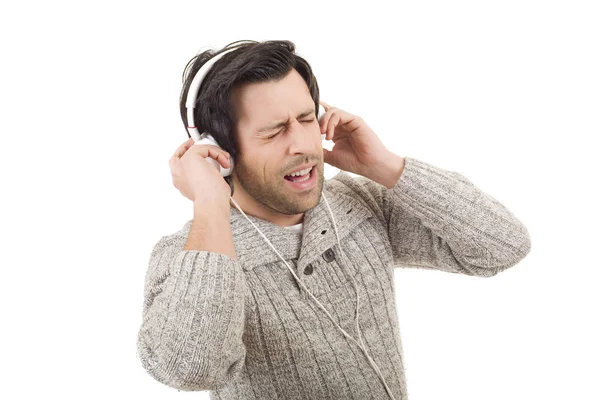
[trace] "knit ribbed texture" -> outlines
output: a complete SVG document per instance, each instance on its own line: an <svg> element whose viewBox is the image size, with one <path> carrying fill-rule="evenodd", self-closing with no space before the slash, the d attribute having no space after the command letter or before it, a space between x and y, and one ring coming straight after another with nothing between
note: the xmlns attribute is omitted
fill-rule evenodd
<svg viewBox="0 0 600 400"><path fill-rule="evenodd" d="M194 250L183 250L193 221L189 220L179 232L161 238L152 250L145 282L142 325L139 331L137 346L142 365L154 379L179 390L209 390L212 400L255 399L389 399L385 387L360 349L340 332L310 296L306 296L287 267L237 208L232 208L230 218L237 260L223 254ZM300 235L256 217L248 216L268 238L308 288L346 332L358 340L355 328L356 295L349 274L357 281L360 299L359 323L366 350L379 367L396 400L408 399L403 351L395 303L394 267L417 267L488 278L518 263L530 250L530 237L524 225L498 201L480 190L461 174L445 170L413 158L405 157L405 168L396 186L390 189L363 177L353 177L342 171L324 183L324 192L334 215L344 253L340 252L330 216L324 200L304 215L304 231Z"/></svg>

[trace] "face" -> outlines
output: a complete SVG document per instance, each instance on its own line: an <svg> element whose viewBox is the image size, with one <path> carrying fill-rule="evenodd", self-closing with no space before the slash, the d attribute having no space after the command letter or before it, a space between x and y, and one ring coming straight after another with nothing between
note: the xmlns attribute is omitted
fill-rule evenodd
<svg viewBox="0 0 600 400"><path fill-rule="evenodd" d="M236 133L238 138L239 150L232 175L235 187L235 194L242 190L241 197L249 201L254 202L253 206L272 214L280 213L290 215L300 214L314 207L319 202L324 180L323 154L320 129L316 115L315 105L304 80L296 70L292 69L287 76L276 82L251 83L234 88L232 92L232 103L236 120ZM291 182L285 176L306 167L313 167L305 184Z"/></svg>

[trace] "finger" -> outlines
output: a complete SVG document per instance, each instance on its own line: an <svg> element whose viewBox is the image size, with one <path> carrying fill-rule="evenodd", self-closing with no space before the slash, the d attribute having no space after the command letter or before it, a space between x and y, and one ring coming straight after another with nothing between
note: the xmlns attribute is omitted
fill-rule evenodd
<svg viewBox="0 0 600 400"><path fill-rule="evenodd" d="M231 165L230 162L230 154L222 149L216 146L212 145L198 145L193 147L197 150L197 154L204 158L209 157L214 159L222 165L227 168Z"/></svg>
<svg viewBox="0 0 600 400"><path fill-rule="evenodd" d="M323 161L328 164L330 164L330 157L331 151L330 151L325 148L323 148Z"/></svg>
<svg viewBox="0 0 600 400"><path fill-rule="evenodd" d="M225 155L226 158L230 158L231 157L230 153L221 148L220 146L216 145L204 144L200 144L202 145L195 145L194 147L196 148L205 146L209 146L212 149L217 150L221 152Z"/></svg>
<svg viewBox="0 0 600 400"><path fill-rule="evenodd" d="M339 126L343 126L342 133L342 138L350 135L356 130L363 126L363 120L359 117L353 114L345 113L342 117Z"/></svg>
<svg viewBox="0 0 600 400"><path fill-rule="evenodd" d="M332 112L328 111L321 117L320 121L320 125L321 133L326 133L327 131L327 129L328 123L332 115ZM329 140L329 137L327 137L325 138Z"/></svg>
<svg viewBox="0 0 600 400"><path fill-rule="evenodd" d="M334 140L336 126L339 124L340 119L340 115L336 112L331 114L327 121L326 130L326 139L330 140Z"/></svg>
<svg viewBox="0 0 600 400"><path fill-rule="evenodd" d="M230 161L228 156L222 149L218 149L212 148L209 151L209 157L213 158L214 159L220 164L224 167L227 168L231 166Z"/></svg>
<svg viewBox="0 0 600 400"><path fill-rule="evenodd" d="M174 153L172 157L174 157L181 158L189 148L195 142L191 136L190 138L180 145Z"/></svg>
<svg viewBox="0 0 600 400"><path fill-rule="evenodd" d="M189 149L195 142L194 138L193 137L189 137L184 143L184 148Z"/></svg>
<svg viewBox="0 0 600 400"><path fill-rule="evenodd" d="M362 126L363 122L361 118L357 116L341 110L335 109L335 115L337 116L335 125L338 129L336 134L338 139L342 139L347 137Z"/></svg>
<svg viewBox="0 0 600 400"><path fill-rule="evenodd" d="M324 107L325 111L327 111L332 107L323 101L319 101L320 104Z"/></svg>

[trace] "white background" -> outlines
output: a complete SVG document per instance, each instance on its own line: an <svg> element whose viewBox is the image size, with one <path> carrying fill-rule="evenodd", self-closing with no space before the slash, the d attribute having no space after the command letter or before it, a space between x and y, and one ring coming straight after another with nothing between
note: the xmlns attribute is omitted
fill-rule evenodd
<svg viewBox="0 0 600 400"><path fill-rule="evenodd" d="M520 264L490 279L432 271L401 269L396 270L397 304L406 360L410 400L599 399L599 339L598 176L596 140L600 132L600 15L593 1L536 1L532 0L369 2L363 4L307 2L202 2L106 1L102 2L30 1L3 3L0 9L2 56L0 80L1 239L1 397L7 399L61 398L208 399L208 392L179 392L153 380L142 367L136 353L136 337L141 321L144 276L152 246L161 236L177 232L192 215L192 204L172 186L167 159L187 137L179 116L178 103L182 72L188 60L203 48L219 48L236 40L289 39L314 68L324 101L363 117L391 151L461 173L509 208L529 228L533 250ZM327 179L338 172L328 165Z"/></svg>

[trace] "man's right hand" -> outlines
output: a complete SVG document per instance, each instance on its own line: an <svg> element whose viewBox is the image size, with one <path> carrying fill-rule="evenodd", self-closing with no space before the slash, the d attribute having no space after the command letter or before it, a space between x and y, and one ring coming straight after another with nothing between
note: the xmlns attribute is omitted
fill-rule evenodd
<svg viewBox="0 0 600 400"><path fill-rule="evenodd" d="M209 157L216 159L219 164L226 168L230 168L229 153L213 145L194 145L193 138L189 138L186 142L179 146L169 161L174 186L187 198L198 204L210 204L228 206L231 193L231 189L215 166L206 161L204 158Z"/></svg>

